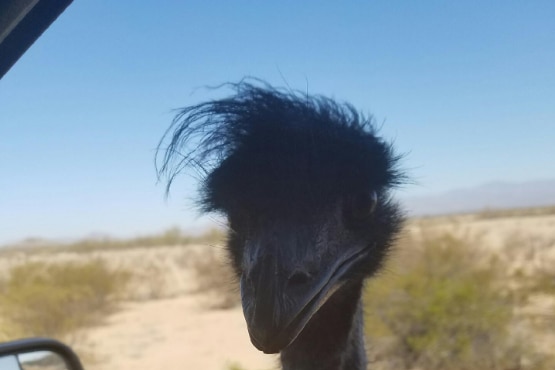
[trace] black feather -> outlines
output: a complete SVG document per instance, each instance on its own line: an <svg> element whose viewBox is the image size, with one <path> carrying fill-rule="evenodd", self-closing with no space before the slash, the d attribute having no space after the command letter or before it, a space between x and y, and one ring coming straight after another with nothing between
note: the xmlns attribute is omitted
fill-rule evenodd
<svg viewBox="0 0 555 370"><path fill-rule="evenodd" d="M200 169L205 174L201 194L201 203L204 211L230 211L236 204L260 211L270 209L278 213L284 202L302 197L310 200L310 206L324 203L331 198L368 189L385 190L404 181L397 167L398 157L393 151L391 145L379 138L372 117L360 113L349 103L340 103L320 95L309 96L302 92L275 88L261 81L243 82L226 85L234 91L234 95L181 109L159 144L159 176L166 176L168 192L175 177L188 167Z"/></svg>

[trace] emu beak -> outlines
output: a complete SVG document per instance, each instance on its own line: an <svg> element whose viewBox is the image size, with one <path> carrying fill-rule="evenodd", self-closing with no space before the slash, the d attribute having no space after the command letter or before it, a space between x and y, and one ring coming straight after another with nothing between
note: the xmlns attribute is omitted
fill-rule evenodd
<svg viewBox="0 0 555 370"><path fill-rule="evenodd" d="M351 250L333 261L327 266L319 265L319 270L311 275L298 269L286 268L292 264L284 260L277 255L266 253L262 255L249 271L244 271L241 278L241 293L243 310L251 341L256 348L268 354L278 353L293 342L303 330L310 320L327 301L345 282L345 275L356 264L362 260L367 253L367 249L355 251Z"/></svg>

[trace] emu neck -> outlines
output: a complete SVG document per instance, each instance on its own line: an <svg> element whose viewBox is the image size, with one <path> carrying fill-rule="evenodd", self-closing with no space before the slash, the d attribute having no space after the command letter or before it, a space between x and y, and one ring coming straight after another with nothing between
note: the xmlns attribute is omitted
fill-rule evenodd
<svg viewBox="0 0 555 370"><path fill-rule="evenodd" d="M361 297L362 282L353 286L345 287L336 293L319 311L311 320L296 340L288 347L281 351L281 361L284 370L361 370L366 369L366 357L363 332L363 313Z"/></svg>

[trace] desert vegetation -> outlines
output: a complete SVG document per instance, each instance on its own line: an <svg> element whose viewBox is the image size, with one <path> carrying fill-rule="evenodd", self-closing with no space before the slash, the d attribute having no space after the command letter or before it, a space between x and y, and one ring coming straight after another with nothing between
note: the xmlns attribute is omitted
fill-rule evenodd
<svg viewBox="0 0 555 370"><path fill-rule="evenodd" d="M23 250L28 253L50 253L71 252L80 253L94 252L106 250L112 251L119 250L143 248L154 248L202 244L205 245L212 245L221 244L224 236L221 230L217 229L213 229L196 236L187 234L177 227L173 227L161 233L156 235L139 236L134 238L124 239L113 238L108 236L100 237L86 238L66 243L54 242L37 238L30 238L19 243L14 243L0 247L0 254L18 253Z"/></svg>
<svg viewBox="0 0 555 370"><path fill-rule="evenodd" d="M236 277L229 263L225 263L226 259L223 249L207 248L193 256L191 265L196 283L196 292L205 295L205 306L208 308L225 309L234 307L240 304L240 300L239 289Z"/></svg>
<svg viewBox="0 0 555 370"><path fill-rule="evenodd" d="M474 215L410 220L385 270L365 288L366 333L368 338L370 365L372 369L454 369L554 369L555 361L551 352L555 344L555 275L551 267L555 261L555 216L545 209L518 216L515 211L493 216ZM212 320L217 327L206 343L215 347L215 334L228 335L224 330L235 330L246 337L245 327L226 329L222 326L233 317L242 322L237 285L225 260L222 232L214 231L202 236L189 237L174 229L160 235L129 240L94 240L32 248L10 248L0 253L0 340L39 335L52 336L83 347L83 334L102 341L110 327L117 324L127 311L131 317L143 307L160 309L174 305L176 314L169 319L177 323L182 311L184 317L193 315L192 325L208 325ZM237 356L222 363L222 367L264 369L267 365L254 366ZM87 364L90 369L112 368L109 355L97 356ZM133 318L129 330L133 332L142 325ZM152 329L153 344L163 339ZM256 352L245 337L245 351ZM184 328L180 335L186 336L194 327ZM168 334L166 344L179 341ZM120 351L112 356L125 357L125 352ZM124 344L137 338L121 338ZM87 345L93 353L95 346ZM117 367L127 366L122 361Z"/></svg>
<svg viewBox="0 0 555 370"><path fill-rule="evenodd" d="M435 232L422 228L418 234L405 235L398 254L390 268L394 273L387 274L371 282L366 289L366 328L372 344L370 352L375 361L384 369L552 369L555 365L554 358L548 353L542 353L536 345L548 331L541 332L529 325L529 320L537 317L519 314L522 307L528 306L536 293L545 290L531 287L544 286L546 277L540 271L525 278L520 273L511 273L504 257L490 252L480 236L457 236L452 232Z"/></svg>
<svg viewBox="0 0 555 370"><path fill-rule="evenodd" d="M12 268L0 283L0 315L2 322L0 335L5 339L34 336L54 337L70 342L74 341L71 335L84 328L101 323L103 319L117 308L130 277L130 273L123 270L111 271L102 260L92 260L84 263L70 263L50 264L43 262L30 262Z"/></svg>

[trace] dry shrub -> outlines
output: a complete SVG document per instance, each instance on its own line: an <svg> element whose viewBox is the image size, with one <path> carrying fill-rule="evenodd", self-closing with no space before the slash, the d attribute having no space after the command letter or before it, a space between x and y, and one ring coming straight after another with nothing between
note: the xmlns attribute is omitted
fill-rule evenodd
<svg viewBox="0 0 555 370"><path fill-rule="evenodd" d="M224 240L225 235L221 229L211 229L199 235L190 235L177 227L173 227L159 234L134 237L135 238L120 239L107 236L95 238L88 238L69 243L63 244L46 240L31 238L19 243L1 246L0 253L6 255L12 253L24 251L31 253L43 253L72 252L87 253L96 251L111 250L119 250L141 248L155 248L162 247L220 243Z"/></svg>
<svg viewBox="0 0 555 370"><path fill-rule="evenodd" d="M240 299L237 279L230 265L221 252L220 254L216 248L207 248L192 256L192 267L197 284L197 292L206 294L209 301L206 305L210 308L218 308L223 309L235 307L240 303Z"/></svg>
<svg viewBox="0 0 555 370"><path fill-rule="evenodd" d="M71 262L60 264L49 264L41 262L32 262L15 267L10 270L7 278L0 282L0 315L2 319L2 333L5 339L32 336L44 336L67 340L69 336L82 328L97 324L108 314L112 312L121 298L130 275L125 271L111 271L102 260L94 260L84 263Z"/></svg>
<svg viewBox="0 0 555 370"><path fill-rule="evenodd" d="M162 299L170 296L167 278L167 267L156 261L150 261L142 265L140 269L135 269L131 274L131 279L127 293L125 297L126 300L135 301L146 301Z"/></svg>
<svg viewBox="0 0 555 370"><path fill-rule="evenodd" d="M549 369L554 365L551 359L539 354L514 333L514 302L505 281L507 277L502 266L479 247L481 242L479 237L457 236L447 232L436 233L424 231L420 237L408 236L402 239L399 256L392 273L371 282L365 291L366 327L371 347L371 356L385 369L469 370L474 369Z"/></svg>
<svg viewBox="0 0 555 370"><path fill-rule="evenodd" d="M238 363L232 363L227 365L227 370L246 370L245 368Z"/></svg>
<svg viewBox="0 0 555 370"><path fill-rule="evenodd" d="M546 267L539 270L530 281L530 292L535 293L546 294L555 297L555 271L551 268ZM555 316L555 312L553 315Z"/></svg>

